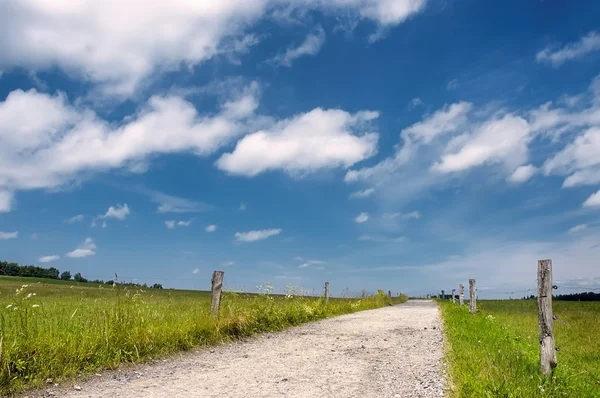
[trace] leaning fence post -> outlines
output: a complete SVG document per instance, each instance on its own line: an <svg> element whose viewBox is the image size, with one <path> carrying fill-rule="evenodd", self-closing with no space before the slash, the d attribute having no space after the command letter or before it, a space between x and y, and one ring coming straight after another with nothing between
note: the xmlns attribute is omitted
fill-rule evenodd
<svg viewBox="0 0 600 398"><path fill-rule="evenodd" d="M464 305L464 284L459 284L459 305L462 306Z"/></svg>
<svg viewBox="0 0 600 398"><path fill-rule="evenodd" d="M455 289L452 289L452 302L454 305L455 301Z"/></svg>
<svg viewBox="0 0 600 398"><path fill-rule="evenodd" d="M549 375L552 368L557 367L557 361L555 349L553 326L552 297L552 260L538 260L538 321L540 341L540 354L541 370L544 375Z"/></svg>
<svg viewBox="0 0 600 398"><path fill-rule="evenodd" d="M211 306L211 315L215 316L219 313L222 290L224 275L224 271L215 270L212 275L211 282L212 297Z"/></svg>
<svg viewBox="0 0 600 398"><path fill-rule="evenodd" d="M470 312L472 313L476 313L476 280L474 279L469 279L470 299Z"/></svg>
<svg viewBox="0 0 600 398"><path fill-rule="evenodd" d="M325 304L328 304L329 298L329 282L325 282L324 288L324 292Z"/></svg>

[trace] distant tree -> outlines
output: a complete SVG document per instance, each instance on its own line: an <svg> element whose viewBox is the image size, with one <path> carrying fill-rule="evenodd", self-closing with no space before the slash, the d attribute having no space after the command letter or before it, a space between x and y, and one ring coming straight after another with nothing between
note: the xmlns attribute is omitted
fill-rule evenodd
<svg viewBox="0 0 600 398"><path fill-rule="evenodd" d="M61 273L60 278L62 280L71 280L71 275L70 271L65 271Z"/></svg>
<svg viewBox="0 0 600 398"><path fill-rule="evenodd" d="M79 272L75 274L73 278L76 282L87 282L89 281L80 274Z"/></svg>
<svg viewBox="0 0 600 398"><path fill-rule="evenodd" d="M152 285L152 288L159 289L163 289L163 286L161 284L157 283L156 283Z"/></svg>

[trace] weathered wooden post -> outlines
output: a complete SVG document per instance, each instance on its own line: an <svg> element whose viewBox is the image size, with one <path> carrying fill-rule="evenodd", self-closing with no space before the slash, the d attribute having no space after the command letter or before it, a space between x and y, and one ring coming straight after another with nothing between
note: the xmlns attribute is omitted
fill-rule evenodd
<svg viewBox="0 0 600 398"><path fill-rule="evenodd" d="M471 313L476 313L476 280L474 279L469 279L470 299L470 304L469 308Z"/></svg>
<svg viewBox="0 0 600 398"><path fill-rule="evenodd" d="M459 305L462 306L464 305L464 284L459 284Z"/></svg>
<svg viewBox="0 0 600 398"><path fill-rule="evenodd" d="M455 301L455 289L452 289L452 302L454 305Z"/></svg>
<svg viewBox="0 0 600 398"><path fill-rule="evenodd" d="M540 341L540 352L541 370L544 375L549 375L552 368L557 367L557 362L554 337L553 326L552 297L552 260L538 260L538 321Z"/></svg>
<svg viewBox="0 0 600 398"><path fill-rule="evenodd" d="M390 289L388 292L388 296L391 300L392 297L392 294Z"/></svg>
<svg viewBox="0 0 600 398"><path fill-rule="evenodd" d="M445 291L443 290L441 290L441 300L444 300L445 298Z"/></svg>
<svg viewBox="0 0 600 398"><path fill-rule="evenodd" d="M211 316L217 316L219 313L222 290L224 275L224 271L215 270L212 275L211 282L212 287L211 288L212 292L211 311Z"/></svg>
<svg viewBox="0 0 600 398"><path fill-rule="evenodd" d="M325 304L328 304L329 298L329 282L325 282L324 288L324 292Z"/></svg>

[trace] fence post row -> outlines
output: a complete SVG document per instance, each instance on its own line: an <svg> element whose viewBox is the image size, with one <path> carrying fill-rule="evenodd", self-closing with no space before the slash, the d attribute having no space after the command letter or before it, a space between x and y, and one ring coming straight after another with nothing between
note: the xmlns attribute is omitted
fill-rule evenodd
<svg viewBox="0 0 600 398"><path fill-rule="evenodd" d="M472 313L476 313L476 280L474 279L469 279L470 299L470 312Z"/></svg>
<svg viewBox="0 0 600 398"><path fill-rule="evenodd" d="M459 284L459 305L462 306L463 306L464 302L464 286L463 284Z"/></svg>
<svg viewBox="0 0 600 398"><path fill-rule="evenodd" d="M325 282L324 287L324 292L325 304L328 304L329 298L329 282Z"/></svg>
<svg viewBox="0 0 600 398"><path fill-rule="evenodd" d="M215 316L219 314L223 283L224 275L224 271L215 270L212 275L211 282L212 299L211 302L211 315Z"/></svg>
<svg viewBox="0 0 600 398"><path fill-rule="evenodd" d="M538 260L538 278L537 282L538 294L538 321L540 341L540 364L541 370L544 375L549 375L552 368L557 367L557 362L554 337L553 326L552 297L552 260Z"/></svg>

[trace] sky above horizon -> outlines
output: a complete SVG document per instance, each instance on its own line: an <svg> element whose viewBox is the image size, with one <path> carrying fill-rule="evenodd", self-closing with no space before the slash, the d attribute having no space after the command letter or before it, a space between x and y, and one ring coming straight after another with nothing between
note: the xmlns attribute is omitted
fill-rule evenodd
<svg viewBox="0 0 600 398"><path fill-rule="evenodd" d="M537 259L552 258L558 293L600 290L600 3L595 1L357 0L270 0L202 2L181 0L166 2L115 1L22 0L0 2L0 260L54 267L94 279L119 279L179 288L208 289L213 269L225 270L225 287L248 291L267 281L279 292L289 284L317 292L329 280L332 293L386 290L420 295L453 289L475 277L481 297L521 297L536 284Z"/></svg>

